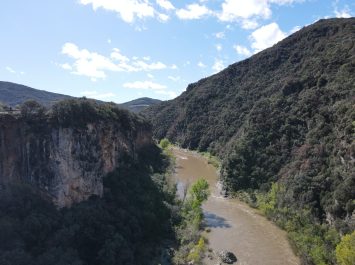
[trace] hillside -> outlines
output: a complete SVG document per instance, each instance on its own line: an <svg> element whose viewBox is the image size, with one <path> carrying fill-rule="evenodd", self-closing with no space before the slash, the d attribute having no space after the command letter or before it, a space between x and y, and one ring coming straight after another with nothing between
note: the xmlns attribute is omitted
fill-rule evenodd
<svg viewBox="0 0 355 265"><path fill-rule="evenodd" d="M138 116L113 104L99 104L95 101L86 99L75 100L71 99L55 103L49 111L39 104L27 103L21 109L21 115L0 114L0 254L0 264L19 265L54 265L135 264L140 265L147 264L158 255L157 249L163 239L170 235L169 212L167 206L167 195L163 176L165 162L153 140L150 125ZM151 179L154 173L155 182Z"/></svg>
<svg viewBox="0 0 355 265"><path fill-rule="evenodd" d="M176 99L148 108L144 113L152 122L156 139L166 137L186 148L209 151L222 159L221 177L226 191L230 194L240 194L246 190L249 202L266 206L265 212L272 219L288 230L305 264L334 264L334 245L338 240L329 240L328 229L335 228L341 235L355 229L355 195L355 140L355 18L322 20L293 34L277 44L243 61L234 64L219 73L189 85L184 93ZM266 196L262 205L258 198ZM326 224L327 229L323 228L318 224ZM295 220L304 220L301 224Z"/></svg>
<svg viewBox="0 0 355 265"><path fill-rule="evenodd" d="M135 113L141 112L143 110L149 107L160 103L162 101L160 100L144 97L143 98L139 98L131 101L120 104L119 105L123 108L127 109Z"/></svg>
<svg viewBox="0 0 355 265"><path fill-rule="evenodd" d="M0 81L0 102L12 107L14 107L28 100L34 100L44 105L49 106L61 100L71 98L70 96L39 90L33 88L18 84L7 82Z"/></svg>

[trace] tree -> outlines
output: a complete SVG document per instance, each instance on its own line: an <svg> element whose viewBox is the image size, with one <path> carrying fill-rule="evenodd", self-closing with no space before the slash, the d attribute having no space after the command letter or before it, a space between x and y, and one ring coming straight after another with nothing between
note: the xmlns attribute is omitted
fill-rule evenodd
<svg viewBox="0 0 355 265"><path fill-rule="evenodd" d="M207 200L210 193L209 189L209 185L207 181L204 179L199 179L191 186L190 193L191 196L193 201L193 207L201 207L202 203Z"/></svg>
<svg viewBox="0 0 355 265"><path fill-rule="evenodd" d="M41 118L44 116L46 108L35 100L29 100L20 105L20 109L22 117L27 118L25 119Z"/></svg>
<svg viewBox="0 0 355 265"><path fill-rule="evenodd" d="M340 265L351 265L355 264L355 231L354 231L350 234L346 235L342 237L341 242L337 245L336 249L336 253L337 263Z"/></svg>

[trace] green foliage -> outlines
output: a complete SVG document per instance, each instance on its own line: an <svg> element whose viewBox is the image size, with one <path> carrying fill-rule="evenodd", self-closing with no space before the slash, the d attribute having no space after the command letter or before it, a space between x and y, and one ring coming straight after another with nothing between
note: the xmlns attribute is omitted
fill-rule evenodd
<svg viewBox="0 0 355 265"><path fill-rule="evenodd" d="M255 195L250 191L257 190L259 195L259 207L271 218L285 226L291 226L290 234L305 259L320 264L324 263L335 264L334 253L336 240L327 239L328 221L332 220L332 225L341 235L354 230L354 225L350 220L354 210L355 170L353 158L355 157L355 92L354 88L355 80L353 56L355 52L354 18L322 20L297 32L276 45L244 61L236 63L219 73L189 85L184 93L175 100L164 102L143 112L152 122L156 139L160 139L166 137L185 148L208 151L222 159L221 176L224 187L229 194L251 194L245 198L255 204ZM306 219L302 226L298 226L296 220L300 218L298 213ZM283 183L282 189L271 183ZM275 193L279 193L275 202Z"/></svg>
<svg viewBox="0 0 355 265"><path fill-rule="evenodd" d="M74 205L70 208L56 209L49 199L43 196L38 190L26 185L12 185L2 187L0 195L0 264L11 265L46 265L50 264L59 265L90 265L96 264L115 265L148 264L153 257L155 249L163 238L172 233L169 227L170 213L162 199L170 197L163 194L162 186L157 186L151 179L149 175L149 167L142 163L138 164L128 159L120 163L120 168L106 176L104 180L104 197L100 198L94 196L87 201Z"/></svg>
<svg viewBox="0 0 355 265"><path fill-rule="evenodd" d="M202 220L203 220L202 203L207 200L210 193L209 190L209 185L205 179L200 179L193 183L188 192L186 199L182 202L180 214L180 219L176 226L176 236L179 241L180 246L175 255L173 260L175 265L186 264L189 262L194 262L194 264L199 264L203 256L205 249L205 240L200 235L200 231Z"/></svg>
<svg viewBox="0 0 355 265"><path fill-rule="evenodd" d="M34 100L28 100L21 104L20 107L21 116L27 120L34 120L43 119L45 118L45 114L46 108L42 105Z"/></svg>
<svg viewBox="0 0 355 265"><path fill-rule="evenodd" d="M192 201L192 204L194 208L199 208L201 207L203 202L207 200L210 193L209 189L209 185L207 181L204 179L198 179L191 187L189 193L190 198L188 199Z"/></svg>
<svg viewBox="0 0 355 265"><path fill-rule="evenodd" d="M206 250L205 238L201 237L198 242L193 248L189 254L187 258L188 260L194 264L199 264L201 261Z"/></svg>
<svg viewBox="0 0 355 265"><path fill-rule="evenodd" d="M335 247L339 240L339 236L337 231L329 226L324 224L315 223L309 210L295 210L284 206L282 201L285 195L286 189L282 184L273 183L269 192L265 193L257 192L255 196L257 207L268 217L288 232L288 236L295 247L304 264L313 264L318 265L335 264Z"/></svg>
<svg viewBox="0 0 355 265"><path fill-rule="evenodd" d="M338 264L339 265L351 265L355 264L355 231L354 231L350 234L346 235L341 238L341 242L336 246L336 256Z"/></svg>
<svg viewBox="0 0 355 265"><path fill-rule="evenodd" d="M219 169L221 166L221 162L218 157L217 157L213 155L209 152L200 152L200 154L204 156L208 160L208 164L210 164L216 168L217 169Z"/></svg>
<svg viewBox="0 0 355 265"><path fill-rule="evenodd" d="M116 122L121 127L122 131L126 131L134 129L139 124L149 127L151 126L139 116L126 110L121 108L117 105L112 103L99 103L94 100L83 98L79 99L70 99L61 101L53 105L50 118L54 125L58 125L64 127L85 127L87 124L95 122L103 122L107 121Z"/></svg>
<svg viewBox="0 0 355 265"><path fill-rule="evenodd" d="M164 150L166 150L170 145L171 147L171 145L170 141L166 138L162 139L161 139L159 143L160 147Z"/></svg>

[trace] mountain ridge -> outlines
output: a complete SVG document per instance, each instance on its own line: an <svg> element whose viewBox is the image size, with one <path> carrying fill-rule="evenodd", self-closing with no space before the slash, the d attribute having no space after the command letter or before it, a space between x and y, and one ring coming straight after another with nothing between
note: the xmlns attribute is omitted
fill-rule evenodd
<svg viewBox="0 0 355 265"><path fill-rule="evenodd" d="M0 102L9 106L13 108L29 100L34 100L43 105L47 107L51 106L59 101L67 99L74 99L74 97L67 95L55 93L44 90L40 90L24 85L11 82L4 81L0 81ZM160 100L147 97L142 97L126 102L117 105L123 108L131 111L137 113L152 105L158 104L162 101ZM102 101L97 101L102 103Z"/></svg>
<svg viewBox="0 0 355 265"><path fill-rule="evenodd" d="M355 229L355 200L353 192L355 188L355 39L355 18L321 20L296 32L273 46L245 60L235 63L218 73L189 85L184 93L175 99L149 108L142 113L153 123L154 134L157 139L166 138L186 148L208 151L222 159L221 178L224 188L228 194L234 195L247 194L242 196L252 204L265 207L267 216L285 228L292 227L291 234L305 264L323 264L316 262L317 258L326 264L335 264L333 256L336 240L330 242L325 232L334 228L342 235ZM299 218L312 227L319 227L309 231L296 223ZM320 259L314 253L321 249ZM318 224L326 225L327 229L322 230ZM322 234L317 242L312 240Z"/></svg>

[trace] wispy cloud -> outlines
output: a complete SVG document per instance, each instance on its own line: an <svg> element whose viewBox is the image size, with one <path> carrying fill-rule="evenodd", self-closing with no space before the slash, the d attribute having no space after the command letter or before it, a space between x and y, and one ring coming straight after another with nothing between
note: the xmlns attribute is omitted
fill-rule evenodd
<svg viewBox="0 0 355 265"><path fill-rule="evenodd" d="M206 65L202 62L201 61L197 63L197 66L201 68L206 68Z"/></svg>
<svg viewBox="0 0 355 265"><path fill-rule="evenodd" d="M23 75L26 73L22 71L17 71L12 68L13 67L7 66L6 65L5 70L6 70L10 73L12 74Z"/></svg>
<svg viewBox="0 0 355 265"><path fill-rule="evenodd" d="M353 15L351 15L351 11L348 5L346 5L341 9L339 9L339 0L337 0L333 2L333 11L334 15L338 18L349 18Z"/></svg>
<svg viewBox="0 0 355 265"><path fill-rule="evenodd" d="M60 65L63 69L68 70L73 74L89 77L93 82L99 79L105 79L107 76L107 72L131 72L150 71L166 69L167 67L165 64L159 61L155 62L150 62L150 57L145 57L141 59L137 57L132 57L131 59L121 53L121 52L118 48L114 48L109 56L102 55L96 52L92 52L86 49L80 49L76 44L70 43L65 43L62 48L62 53L75 60L73 63L65 63Z"/></svg>
<svg viewBox="0 0 355 265"><path fill-rule="evenodd" d="M203 17L212 13L205 5L193 4L189 4L191 5L187 5L186 8L177 10L176 13L177 17L183 20L189 20L200 19Z"/></svg>
<svg viewBox="0 0 355 265"><path fill-rule="evenodd" d="M235 45L232 47L236 50L237 54L238 54L244 57L248 57L253 54L252 53L247 47L240 45Z"/></svg>
<svg viewBox="0 0 355 265"><path fill-rule="evenodd" d="M13 74L16 74L16 71L9 66L6 66L5 69L9 72Z"/></svg>
<svg viewBox="0 0 355 265"><path fill-rule="evenodd" d="M79 0L79 3L85 5L91 5L94 10L101 8L110 11L116 12L124 21L129 23L133 22L135 18L154 17L155 11L152 5L148 1L126 0L103 0L105 1L97 0Z"/></svg>
<svg viewBox="0 0 355 265"><path fill-rule="evenodd" d="M180 76L168 76L168 80L169 79L174 82L178 82L181 78Z"/></svg>
<svg viewBox="0 0 355 265"><path fill-rule="evenodd" d="M215 59L215 61L212 67L212 69L214 72L215 73L219 72L225 68L223 60L219 59Z"/></svg>

